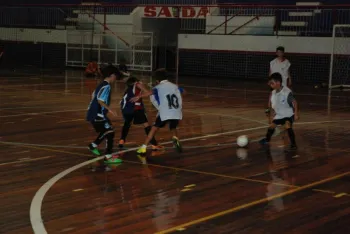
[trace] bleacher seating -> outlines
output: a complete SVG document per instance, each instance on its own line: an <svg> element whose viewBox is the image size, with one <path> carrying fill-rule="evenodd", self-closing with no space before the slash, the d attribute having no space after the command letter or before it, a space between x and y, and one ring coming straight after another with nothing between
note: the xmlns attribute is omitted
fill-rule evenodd
<svg viewBox="0 0 350 234"><path fill-rule="evenodd" d="M325 5L336 4L349 4L349 0L324 0L320 2L315 1L273 0L264 1L263 3L256 0L170 0L164 1L156 0L105 0L99 2L125 4L130 3L130 6L114 7L101 7L87 8L97 14L112 14L129 15L138 4L158 4L162 2L166 4L213 4L217 3L222 4L255 4L248 7L220 6L220 16L228 15L227 16L239 15L250 16L276 16L275 33L279 35L327 36L331 34L333 24L350 24L350 7L312 7L300 7L296 4L306 3L321 4ZM53 0L49 2L51 4L55 4L59 3L61 5L43 6L16 6L13 4L24 4L28 2L22 0L16 0L12 1L5 1L9 3L14 6L4 6L0 8L0 27L17 27L40 28L56 29L79 28L78 22L78 16L82 9L88 9L81 5L71 6L82 1L72 0L62 0L64 1ZM30 4L48 4L47 0L33 0ZM193 32L197 32L205 31L205 24L200 30L196 29L188 29ZM281 7L276 7L270 6L277 4ZM90 17L88 13L84 13L86 17ZM1 3L6 0L0 0ZM87 3L92 1L83 1ZM294 9L290 6L296 6ZM68 3L71 5L63 5Z"/></svg>

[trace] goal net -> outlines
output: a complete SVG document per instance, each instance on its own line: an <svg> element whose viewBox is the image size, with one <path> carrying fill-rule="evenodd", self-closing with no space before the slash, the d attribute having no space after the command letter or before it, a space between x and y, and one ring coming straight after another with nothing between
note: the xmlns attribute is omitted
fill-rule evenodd
<svg viewBox="0 0 350 234"><path fill-rule="evenodd" d="M332 89L344 88L349 89L350 87L350 25L333 25L332 45L333 43L331 54L330 67L329 84L329 88Z"/></svg>

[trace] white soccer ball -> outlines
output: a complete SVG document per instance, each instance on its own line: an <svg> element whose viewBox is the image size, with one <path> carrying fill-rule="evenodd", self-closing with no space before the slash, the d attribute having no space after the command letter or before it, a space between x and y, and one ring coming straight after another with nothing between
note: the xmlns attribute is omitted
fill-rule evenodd
<svg viewBox="0 0 350 234"><path fill-rule="evenodd" d="M237 139L237 144L239 147L243 147L247 146L249 141L247 136L245 135L241 135L243 136L239 136Z"/></svg>

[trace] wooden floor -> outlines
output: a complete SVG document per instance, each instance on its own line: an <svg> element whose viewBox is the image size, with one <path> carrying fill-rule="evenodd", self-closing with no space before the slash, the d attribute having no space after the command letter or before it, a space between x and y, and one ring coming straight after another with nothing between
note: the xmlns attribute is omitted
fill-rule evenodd
<svg viewBox="0 0 350 234"><path fill-rule="evenodd" d="M169 141L171 136L165 127L157 136L158 140L166 146L165 152L148 152L146 157L139 157L134 150L119 154L125 161L121 165L107 167L98 161L81 165L85 161L94 159L87 149L87 145L96 137L91 127L84 119L87 107L90 100L89 87L94 83L76 77L44 76L32 75L28 77L0 77L0 138L0 165L1 191L0 195L1 233L33 233L31 218L34 225L40 224L41 217L47 233L202 233L350 233L350 114L348 93L336 92L332 96L330 113L328 109L326 92L308 87L295 86L296 96L301 106L301 120L294 125L299 148L297 152L285 154L283 148L284 142L282 132L274 137L270 150L262 149L256 141L265 135L267 122L264 112L269 90L261 85L223 81L214 83L207 82L198 88L189 80L180 80L188 93L184 98L184 118L179 129L185 152L181 154L174 152ZM127 148L138 147L144 140L145 136L142 128L133 125L128 140ZM243 134L248 135L251 141L248 149L238 149L234 144L236 137ZM113 107L117 110L124 86L120 83L115 86L113 94ZM122 119L119 111L119 117L113 119L117 140L121 131ZM154 121L155 111L148 103L149 120ZM59 174L76 165L79 165L67 175ZM58 178L57 182L49 179Z"/></svg>

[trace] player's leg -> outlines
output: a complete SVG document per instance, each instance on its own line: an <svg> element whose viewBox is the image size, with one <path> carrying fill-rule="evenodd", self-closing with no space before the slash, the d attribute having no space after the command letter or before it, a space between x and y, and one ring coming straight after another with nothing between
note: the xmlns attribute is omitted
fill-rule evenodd
<svg viewBox="0 0 350 234"><path fill-rule="evenodd" d="M95 140L89 145L89 149L96 155L100 155L100 153L97 148L102 142L104 140L106 140L105 161L107 161L111 163L118 163L122 162L121 160L116 158L112 158L113 145L114 141L114 134L115 136L114 130L111 125L109 120L105 120L107 121L98 121L93 123L93 125L95 129L99 134Z"/></svg>
<svg viewBox="0 0 350 234"><path fill-rule="evenodd" d="M179 120L170 120L168 121L169 125L169 128L170 130L173 134L172 140L174 145L178 152L182 152L182 146L179 140L178 135L177 127L179 123Z"/></svg>
<svg viewBox="0 0 350 234"><path fill-rule="evenodd" d="M104 132L103 121L101 120L99 121L92 121L91 123L93 127L98 134L98 135L94 141L88 145L89 150L94 154L98 156L101 155L101 154L98 149L98 145L101 143L104 138L105 130Z"/></svg>
<svg viewBox="0 0 350 234"><path fill-rule="evenodd" d="M138 110L134 112L136 113L135 114L134 123L136 125L142 124L144 126L144 130L147 137L148 136L152 128L149 124L147 116L145 110ZM153 137L150 141L150 143L152 147L153 150L159 150L164 148L164 147L159 145L154 136Z"/></svg>
<svg viewBox="0 0 350 234"><path fill-rule="evenodd" d="M294 120L294 115L293 117L286 119L285 128L288 134L290 141L291 145L290 143L290 148L288 149L293 150L297 149L296 141L295 139L295 135L294 131L292 127Z"/></svg>
<svg viewBox="0 0 350 234"><path fill-rule="evenodd" d="M166 123L165 121L161 121L160 117L159 115L156 119L154 126L151 129L143 145L138 149L137 153L142 153L140 154L146 153L147 146L155 135L156 133L159 129L160 128L164 127Z"/></svg>
<svg viewBox="0 0 350 234"><path fill-rule="evenodd" d="M133 120L134 118L134 114L123 114L124 123L121 132L121 136L118 145L119 148L123 148L127 137Z"/></svg>
<svg viewBox="0 0 350 234"><path fill-rule="evenodd" d="M113 157L112 153L113 153L114 140L115 132L109 120L106 120L105 125L104 123L105 133L106 145L105 156L104 161L105 159L105 163L121 163L122 161L122 160L116 157Z"/></svg>
<svg viewBox="0 0 350 234"><path fill-rule="evenodd" d="M269 144L270 141L272 136L274 133L277 126L281 124L280 121L282 120L273 120L268 129L266 134L265 138L264 138L258 142L263 145L268 144Z"/></svg>

